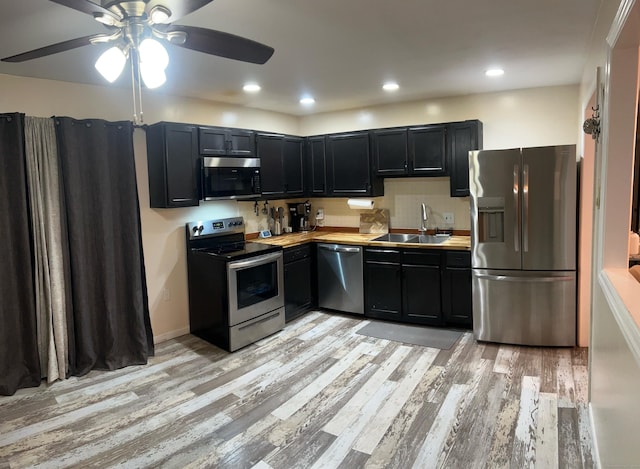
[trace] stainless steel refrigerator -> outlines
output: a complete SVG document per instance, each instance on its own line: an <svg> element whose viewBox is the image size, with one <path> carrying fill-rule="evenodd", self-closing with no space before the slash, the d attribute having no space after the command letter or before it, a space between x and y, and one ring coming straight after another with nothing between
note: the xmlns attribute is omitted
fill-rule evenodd
<svg viewBox="0 0 640 469"><path fill-rule="evenodd" d="M472 274L474 336L480 341L541 346L573 346L576 342L576 295L577 169L575 145L566 145L518 149L473 151L469 153L470 167Z"/></svg>

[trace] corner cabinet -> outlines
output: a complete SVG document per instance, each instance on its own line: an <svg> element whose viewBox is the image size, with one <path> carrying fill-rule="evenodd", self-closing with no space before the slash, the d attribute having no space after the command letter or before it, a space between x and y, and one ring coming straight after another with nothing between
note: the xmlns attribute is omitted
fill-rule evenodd
<svg viewBox="0 0 640 469"><path fill-rule="evenodd" d="M449 124L448 135L449 133L449 155L450 193L451 197L460 197L469 196L469 165L468 152L472 150L479 150L483 148L483 129L482 122L475 120L468 120L470 121L458 122Z"/></svg>
<svg viewBox="0 0 640 469"><path fill-rule="evenodd" d="M258 134L256 141L257 155L261 161L261 180L262 196L270 198L279 197L300 197L304 195L304 166L303 139L298 137L272 134Z"/></svg>
<svg viewBox="0 0 640 469"><path fill-rule="evenodd" d="M146 132L150 204L151 208L171 208L193 206L199 205L200 170L198 152L198 128L194 125L161 122L147 127Z"/></svg>
<svg viewBox="0 0 640 469"><path fill-rule="evenodd" d="M325 136L316 136L314 137L308 137L306 143L306 151L307 167L305 172L307 191L308 195L316 197L327 195L326 146L326 141Z"/></svg>
<svg viewBox="0 0 640 469"><path fill-rule="evenodd" d="M327 136L327 195L339 197L370 196L379 196L384 194L383 179L377 176L371 156L369 131L338 134L332 134Z"/></svg>
<svg viewBox="0 0 640 469"><path fill-rule="evenodd" d="M234 156L251 157L255 156L255 133L251 130L217 127L201 127L199 129L199 154L209 156Z"/></svg>

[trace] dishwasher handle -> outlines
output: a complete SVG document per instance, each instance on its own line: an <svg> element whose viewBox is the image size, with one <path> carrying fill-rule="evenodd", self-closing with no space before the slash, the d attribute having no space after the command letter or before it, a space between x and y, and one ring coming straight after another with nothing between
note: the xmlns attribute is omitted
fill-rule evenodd
<svg viewBox="0 0 640 469"><path fill-rule="evenodd" d="M361 249L360 247L345 247L341 246L323 245L319 245L319 249L325 250L333 252L348 253L358 253L362 250Z"/></svg>

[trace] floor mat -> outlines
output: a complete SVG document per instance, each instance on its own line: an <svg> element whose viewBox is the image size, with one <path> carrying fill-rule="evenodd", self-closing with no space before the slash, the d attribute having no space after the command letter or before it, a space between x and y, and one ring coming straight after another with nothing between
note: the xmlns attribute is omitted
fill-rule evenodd
<svg viewBox="0 0 640 469"><path fill-rule="evenodd" d="M422 326L407 325L375 321L373 321L357 331L358 334L382 339L386 339L410 344L447 350L451 348L457 341L462 336L463 332L445 329L433 328Z"/></svg>

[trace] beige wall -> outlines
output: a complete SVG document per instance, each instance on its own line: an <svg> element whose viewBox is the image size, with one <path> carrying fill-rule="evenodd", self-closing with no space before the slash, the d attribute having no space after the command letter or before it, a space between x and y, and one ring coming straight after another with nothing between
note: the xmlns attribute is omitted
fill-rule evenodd
<svg viewBox="0 0 640 469"><path fill-rule="evenodd" d="M421 101L299 118L286 115L198 100L178 98L159 94L145 95L145 122L170 121L229 126L301 135L328 133L349 130L474 119L483 120L485 148L492 148L577 143L578 113L578 86L564 86ZM254 215L252 202L204 202L198 207L175 209L150 209L144 131L136 130L134 140L151 319L156 341L162 341L189 331L184 231L184 224L192 220L242 215L247 223L247 232L254 232L267 227L266 215ZM18 111L37 116L66 115L77 118L131 119L132 106L128 89L116 89L0 75L0 112ZM442 212L454 212L456 229L469 229L469 198L449 198L449 178L410 178L385 180L385 197L376 198L376 207L391 209L391 227L416 229L418 222L419 204L424 201L432 211L430 227L443 226ZM313 208L325 208L325 226L359 226L359 211L347 209L346 199L312 199ZM269 205L286 207L286 201L271 201Z"/></svg>

